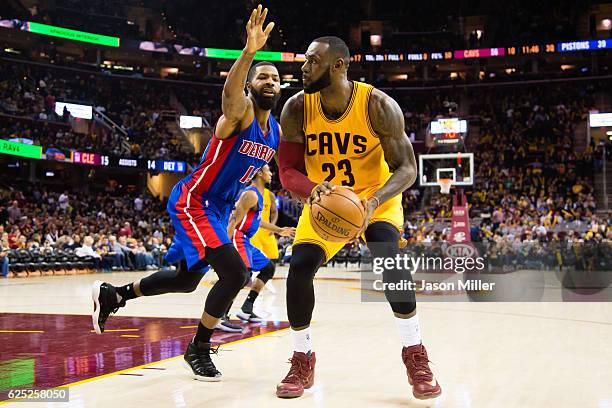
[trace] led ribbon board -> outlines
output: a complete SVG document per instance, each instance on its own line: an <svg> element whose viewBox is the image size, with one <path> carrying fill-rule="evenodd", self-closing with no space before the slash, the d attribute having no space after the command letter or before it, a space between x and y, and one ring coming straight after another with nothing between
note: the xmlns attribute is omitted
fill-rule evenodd
<svg viewBox="0 0 612 408"><path fill-rule="evenodd" d="M120 40L118 37L114 37L91 33L55 26L32 22L27 22L26 30L33 33L67 39L75 41L84 42L106 46L113 47L120 47Z"/></svg>
<svg viewBox="0 0 612 408"><path fill-rule="evenodd" d="M30 158L37 159L41 159L42 153L42 147L40 146L20 143L4 140L0 140L0 154L5 154L10 155Z"/></svg>
<svg viewBox="0 0 612 408"><path fill-rule="evenodd" d="M600 39L598 40L589 40L569 42L561 42L557 43L557 52L564 52L587 51L601 49L608 49L612 48L612 39Z"/></svg>
<svg viewBox="0 0 612 408"><path fill-rule="evenodd" d="M294 53L281 52L267 51L258 51L255 55L254 60L263 60L277 62L292 62L294 59ZM236 59L242 54L242 50L223 49L213 48L205 48L205 56L209 58L232 59Z"/></svg>

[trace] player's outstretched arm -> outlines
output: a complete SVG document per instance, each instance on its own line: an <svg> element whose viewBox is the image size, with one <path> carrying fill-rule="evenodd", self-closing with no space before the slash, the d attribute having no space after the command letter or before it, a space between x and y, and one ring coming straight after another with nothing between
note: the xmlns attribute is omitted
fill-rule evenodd
<svg viewBox="0 0 612 408"><path fill-rule="evenodd" d="M251 14L246 26L247 40L244 48L241 54L231 67L224 85L222 96L222 109L223 115L219 120L216 127L215 136L220 139L226 139L233 135L237 129L241 129L249 125L253 118L253 108L251 100L245 94L245 87L249 70L251 66L256 52L264 46L274 26L273 21L263 29L268 10L259 5Z"/></svg>
<svg viewBox="0 0 612 408"><path fill-rule="evenodd" d="M369 110L370 119L373 129L379 137L384 156L393 174L381 188L373 195L376 199L368 200L368 204L373 200L378 205L401 193L408 188L417 180L417 167L413 149L409 139L405 132L403 112L396 101L381 91L374 89L370 97Z"/></svg>
<svg viewBox="0 0 612 408"><path fill-rule="evenodd" d="M241 195L237 203L234 211L231 215L228 223L227 230L228 237L232 237L237 224L241 223L244 218L250 209L254 208L257 204L258 200L257 194L253 190L248 190Z"/></svg>
<svg viewBox="0 0 612 408"><path fill-rule="evenodd" d="M279 150L279 175L283 187L302 199L307 199L312 198L311 194L316 194L329 193L333 188L328 182L318 185L310 180L305 174L305 164L304 160L305 148L305 136L303 126L304 100L303 91L291 97L284 105L281 115L281 127L283 130Z"/></svg>
<svg viewBox="0 0 612 408"><path fill-rule="evenodd" d="M260 223L260 228L267 230L280 235L283 236L295 237L295 228L293 227L279 227L276 225L262 220Z"/></svg>

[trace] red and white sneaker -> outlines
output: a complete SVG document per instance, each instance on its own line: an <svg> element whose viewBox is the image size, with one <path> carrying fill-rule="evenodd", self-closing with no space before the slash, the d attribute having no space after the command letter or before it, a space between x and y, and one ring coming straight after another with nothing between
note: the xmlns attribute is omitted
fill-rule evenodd
<svg viewBox="0 0 612 408"><path fill-rule="evenodd" d="M422 400L434 398L440 395L442 391L440 386L434 376L428 365L429 361L425 347L421 344L402 348L402 359L407 369L408 380L413 389L413 394L415 398Z"/></svg>
<svg viewBox="0 0 612 408"><path fill-rule="evenodd" d="M314 374L316 359L314 351L307 354L294 351L293 357L290 359L291 367L286 377L277 386L276 396L280 398L294 398L302 396L304 392L304 389L308 389L312 387L314 383Z"/></svg>

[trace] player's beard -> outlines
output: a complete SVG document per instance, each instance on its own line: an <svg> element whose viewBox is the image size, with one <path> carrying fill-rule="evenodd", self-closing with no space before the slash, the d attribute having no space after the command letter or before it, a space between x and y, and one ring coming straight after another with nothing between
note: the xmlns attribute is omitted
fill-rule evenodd
<svg viewBox="0 0 612 408"><path fill-rule="evenodd" d="M255 100L255 102L258 108L264 110L271 110L275 109L279 99L280 99L280 93L277 93L272 97L265 96L257 91L253 88L249 89Z"/></svg>
<svg viewBox="0 0 612 408"><path fill-rule="evenodd" d="M304 85L304 91L306 94L310 94L318 92L328 87L331 83L331 74L329 70L327 70L315 81L310 83L308 86Z"/></svg>

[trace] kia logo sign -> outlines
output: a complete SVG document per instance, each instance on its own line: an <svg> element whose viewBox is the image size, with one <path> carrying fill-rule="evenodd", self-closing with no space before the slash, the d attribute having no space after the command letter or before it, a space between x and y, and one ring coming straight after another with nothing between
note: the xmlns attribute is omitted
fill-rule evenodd
<svg viewBox="0 0 612 408"><path fill-rule="evenodd" d="M468 244L454 244L447 247L444 254L448 257L459 258L466 258L473 257L477 255L476 250L472 245Z"/></svg>

